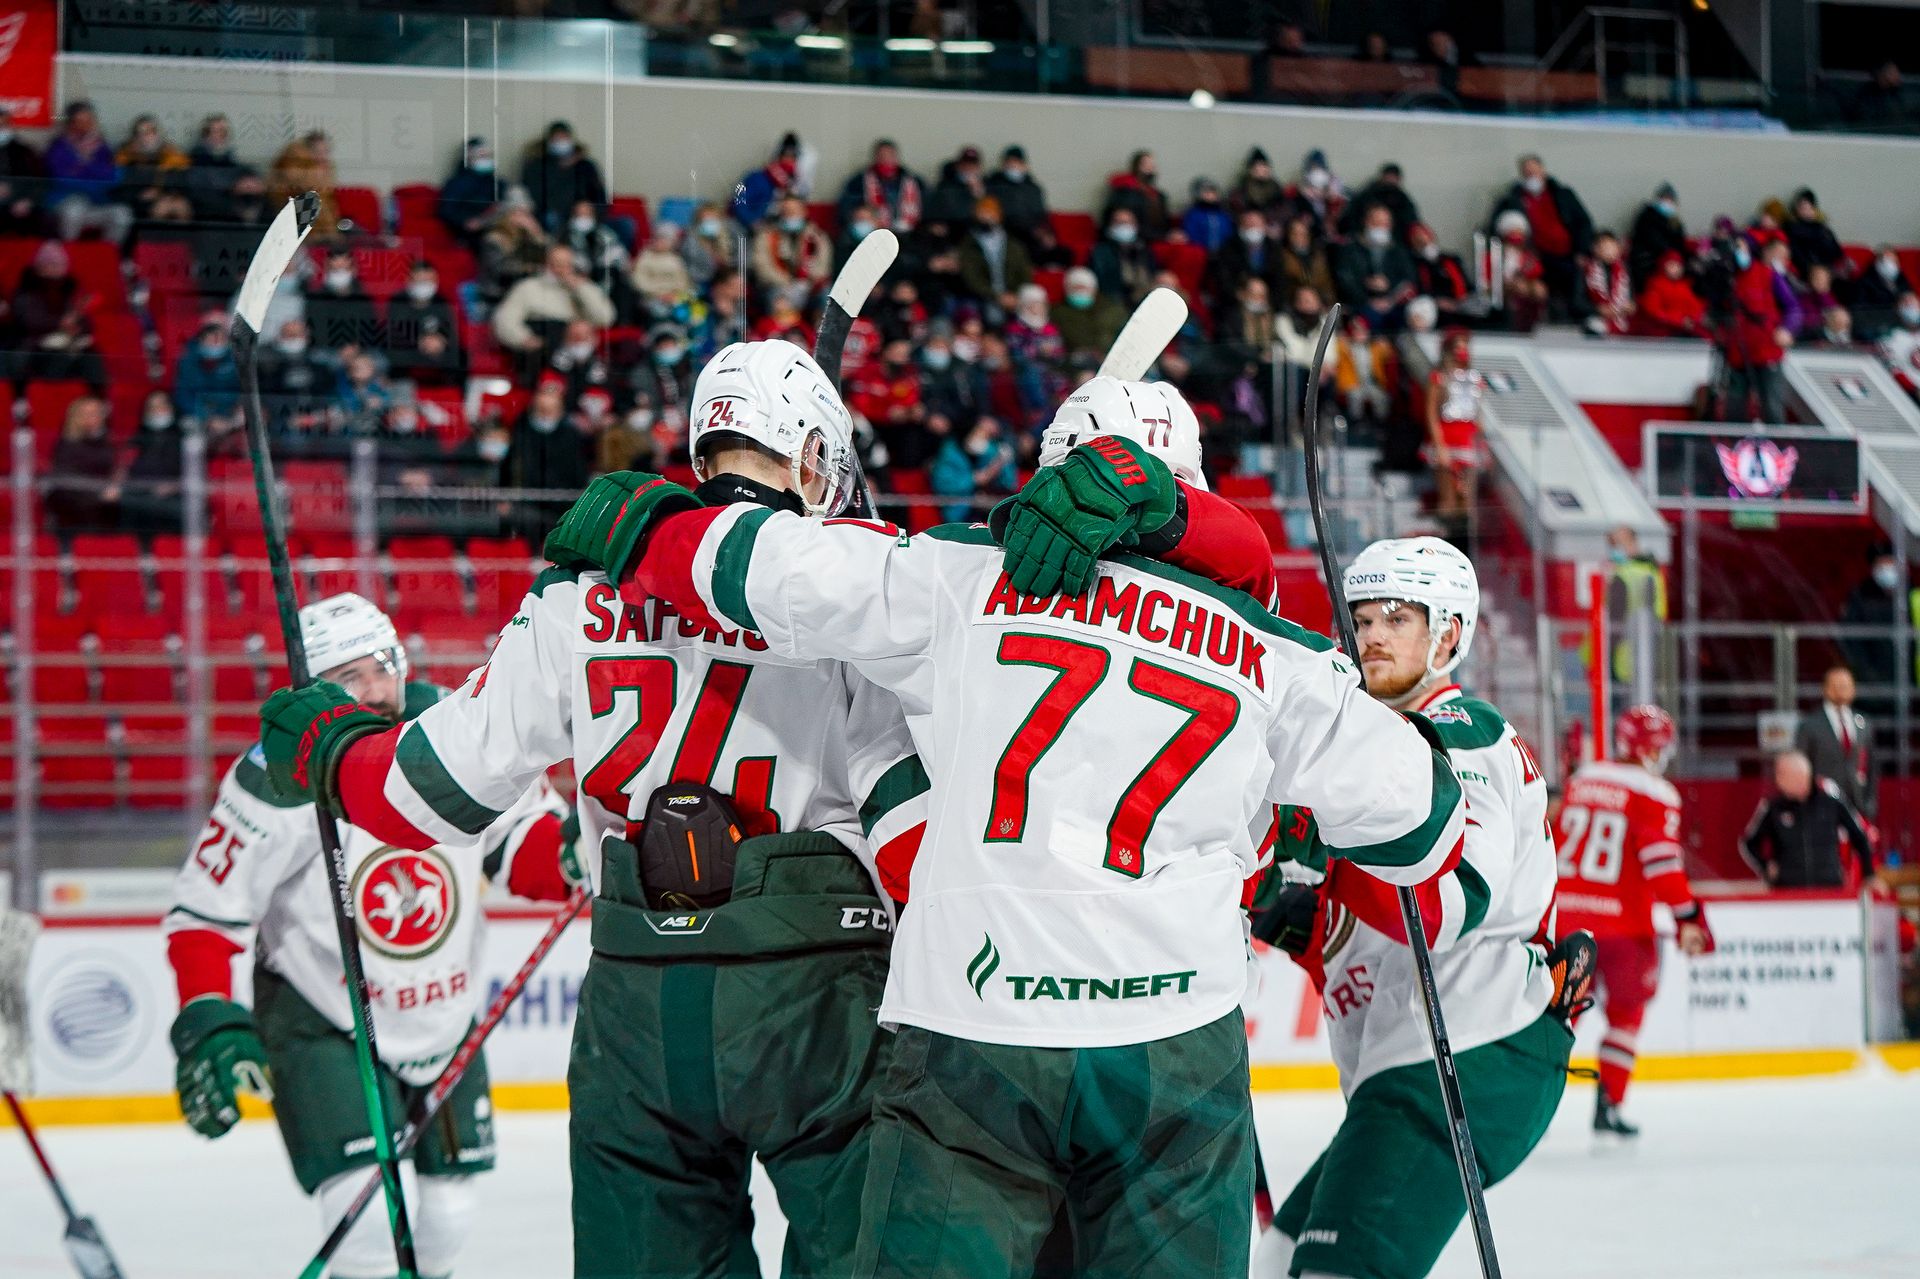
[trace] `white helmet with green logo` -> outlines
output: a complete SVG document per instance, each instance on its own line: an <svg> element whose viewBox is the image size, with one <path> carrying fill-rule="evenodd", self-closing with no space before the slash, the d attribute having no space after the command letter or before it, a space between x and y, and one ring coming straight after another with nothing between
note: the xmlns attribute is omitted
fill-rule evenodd
<svg viewBox="0 0 1920 1279"><path fill-rule="evenodd" d="M310 672L318 678L348 663L369 656L378 656L396 678L404 681L408 674L407 656L391 619L373 603L357 593L345 592L310 604L300 610L300 626Z"/></svg>
<svg viewBox="0 0 1920 1279"><path fill-rule="evenodd" d="M855 492L852 420L830 379L808 353L788 341L778 339L730 344L708 361L695 382L688 441L696 474L704 481L710 477L706 451L732 436L790 463L793 486L810 516L836 516ZM819 502L810 501L805 491L805 472L823 477L827 485Z"/></svg>
<svg viewBox="0 0 1920 1279"><path fill-rule="evenodd" d="M1476 631L1479 596L1476 571L1467 556L1448 542L1433 536L1378 540L1364 549L1342 576L1348 607L1371 601L1397 601L1422 605L1427 611L1431 637L1427 660L1427 680L1450 673L1468 654ZM1449 623L1457 618L1461 624L1460 638L1450 659L1437 667L1433 661L1449 630Z"/></svg>

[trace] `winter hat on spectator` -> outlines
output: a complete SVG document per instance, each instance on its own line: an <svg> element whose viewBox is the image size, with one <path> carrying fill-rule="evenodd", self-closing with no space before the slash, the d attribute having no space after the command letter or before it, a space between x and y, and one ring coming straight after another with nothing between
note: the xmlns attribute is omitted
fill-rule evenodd
<svg viewBox="0 0 1920 1279"><path fill-rule="evenodd" d="M1678 194L1671 182L1663 182L1653 191L1653 199L1657 201L1663 199L1678 201Z"/></svg>
<svg viewBox="0 0 1920 1279"><path fill-rule="evenodd" d="M1068 290L1081 289L1097 289L1098 283L1096 275L1090 268L1083 266L1075 266L1067 271L1064 278L1064 285Z"/></svg>
<svg viewBox="0 0 1920 1279"><path fill-rule="evenodd" d="M59 240L49 239L42 243L32 258L32 268L37 274L47 277L64 277L70 272L70 256L64 245Z"/></svg>
<svg viewBox="0 0 1920 1279"><path fill-rule="evenodd" d="M1190 185L1190 198L1196 201L1200 199L1203 193L1210 192L1217 196L1219 192L1219 184L1212 179L1203 175L1195 178Z"/></svg>
<svg viewBox="0 0 1920 1279"><path fill-rule="evenodd" d="M1525 213L1515 209L1508 209L1496 219L1494 229L1497 236L1504 239L1516 234L1530 235L1531 227Z"/></svg>
<svg viewBox="0 0 1920 1279"><path fill-rule="evenodd" d="M535 386L536 393L549 390L565 391L567 386L567 380L562 374L550 369L542 373Z"/></svg>
<svg viewBox="0 0 1920 1279"><path fill-rule="evenodd" d="M960 163L979 163L981 159L981 152L977 146L969 144L963 147L959 152L957 158Z"/></svg>
<svg viewBox="0 0 1920 1279"><path fill-rule="evenodd" d="M1436 300L1430 296L1423 295L1412 298L1408 303L1406 310L1406 320L1408 325L1414 332L1421 333L1432 332L1437 325L1438 311Z"/></svg>
<svg viewBox="0 0 1920 1279"><path fill-rule="evenodd" d="M1244 163L1248 166L1258 163L1263 164L1270 164L1270 158L1261 146L1254 146L1250 150Z"/></svg>
<svg viewBox="0 0 1920 1279"><path fill-rule="evenodd" d="M1001 158L1003 163L1010 161L1015 161L1025 164L1027 160L1027 154L1022 146L1016 144L1005 147Z"/></svg>
<svg viewBox="0 0 1920 1279"><path fill-rule="evenodd" d="M530 191L523 185L516 183L508 186L502 194L500 203L503 208L533 210L534 204Z"/></svg>

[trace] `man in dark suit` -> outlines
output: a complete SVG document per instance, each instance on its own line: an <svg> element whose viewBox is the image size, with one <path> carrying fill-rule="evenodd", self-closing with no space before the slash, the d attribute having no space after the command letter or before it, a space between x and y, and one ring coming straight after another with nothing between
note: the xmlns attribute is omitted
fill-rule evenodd
<svg viewBox="0 0 1920 1279"><path fill-rule="evenodd" d="M1877 760L1868 719L1855 709L1855 679L1849 667L1838 663L1824 673L1822 706L1801 717L1795 736L1795 748L1810 759L1815 777L1832 782L1857 812L1870 822L1877 818Z"/></svg>

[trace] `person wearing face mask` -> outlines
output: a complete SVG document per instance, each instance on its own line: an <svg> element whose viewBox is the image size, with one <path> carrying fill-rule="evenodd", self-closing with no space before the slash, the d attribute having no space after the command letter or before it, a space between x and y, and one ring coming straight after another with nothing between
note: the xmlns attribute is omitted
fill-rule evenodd
<svg viewBox="0 0 1920 1279"><path fill-rule="evenodd" d="M1803 302L1801 285L1795 277L1790 248L1785 236L1778 232L1755 231L1752 236L1760 245L1759 255L1772 275L1772 286L1782 325L1790 334L1797 334L1807 327L1809 314Z"/></svg>
<svg viewBox="0 0 1920 1279"><path fill-rule="evenodd" d="M646 358L636 361L628 372L616 405L623 412L641 404L649 407L653 415L650 425L657 448L683 447L687 428L687 410L697 369L688 357L689 342L686 332L674 324L660 324L648 335Z"/></svg>
<svg viewBox="0 0 1920 1279"><path fill-rule="evenodd" d="M513 515L523 536L542 538L589 480L589 443L568 419L565 378L549 372L540 378L527 406L511 428L511 445L502 467L502 486L529 491L516 502Z"/></svg>
<svg viewBox="0 0 1920 1279"><path fill-rule="evenodd" d="M1472 291L1465 265L1458 255L1444 252L1432 228L1423 223L1416 223L1410 228L1408 238L1415 272L1414 281L1417 293L1432 299L1443 315L1451 316L1456 313Z"/></svg>
<svg viewBox="0 0 1920 1279"><path fill-rule="evenodd" d="M1841 268L1846 262L1844 251L1836 235L1826 220L1814 192L1809 188L1803 188L1795 193L1789 208L1790 215L1783 227L1790 249L1795 272L1804 278L1813 266L1818 265L1832 270Z"/></svg>
<svg viewBox="0 0 1920 1279"><path fill-rule="evenodd" d="M618 231L602 219L600 207L582 199L574 203L564 224L553 239L572 249L577 269L607 292L615 307L617 323L628 324L637 322L641 299L632 282L632 259Z"/></svg>
<svg viewBox="0 0 1920 1279"><path fill-rule="evenodd" d="M46 195L47 169L40 153L20 138L13 125L11 108L0 102L0 235L29 236L41 233L44 225L39 205Z"/></svg>
<svg viewBox="0 0 1920 1279"><path fill-rule="evenodd" d="M1399 163L1389 162L1382 165L1378 173L1350 202L1339 223L1341 234L1349 238L1362 234L1365 214L1368 207L1378 205L1387 208L1392 216L1393 237L1398 243L1407 244L1413 227L1420 222L1419 208L1405 189L1403 171Z"/></svg>
<svg viewBox="0 0 1920 1279"><path fill-rule="evenodd" d="M648 318L657 318L694 292L694 285L686 259L681 250L682 231L675 223L663 221L655 224L646 247L636 256L630 275L632 285Z"/></svg>
<svg viewBox="0 0 1920 1279"><path fill-rule="evenodd" d="M437 218L456 239L472 248L486 230L490 213L503 194L503 180L497 169L492 148L484 136L475 135L466 139L457 163L441 186L435 209Z"/></svg>
<svg viewBox="0 0 1920 1279"><path fill-rule="evenodd" d="M1618 237L1609 229L1596 234L1592 255L1583 269L1585 328L1595 336L1617 336L1628 333L1634 312L1635 303L1627 270L1622 260L1622 248Z"/></svg>
<svg viewBox="0 0 1920 1279"><path fill-rule="evenodd" d="M1143 228L1131 210L1124 206L1110 209L1102 237L1093 247L1089 264L1096 277L1101 293L1116 299L1130 312L1152 288L1153 277L1157 269L1151 247L1143 241Z"/></svg>
<svg viewBox="0 0 1920 1279"><path fill-rule="evenodd" d="M519 283L538 274L545 265L549 249L553 246L533 210L532 198L525 189L516 185L508 188L492 211L479 245L477 288L480 299L488 305L496 305Z"/></svg>
<svg viewBox="0 0 1920 1279"><path fill-rule="evenodd" d="M919 354L921 394L929 426L936 418L963 430L989 408L987 374L975 365L968 365L954 359L951 347L951 335L943 329L930 333ZM922 452L903 453L896 448L891 454L895 466L911 468L924 464L929 458ZM926 443L936 449L940 441L929 437Z"/></svg>
<svg viewBox="0 0 1920 1279"><path fill-rule="evenodd" d="M306 302L307 323L315 346L322 351L334 352L349 346L384 350L387 342L385 327L375 303L361 285L354 254L342 249L330 252L325 259L322 271L310 282Z"/></svg>
<svg viewBox="0 0 1920 1279"><path fill-rule="evenodd" d="M772 213L777 201L788 195L796 195L804 200L811 193L812 151L803 145L796 134L789 132L781 140L765 164L742 175L735 185L731 210L739 228L749 234Z"/></svg>
<svg viewBox="0 0 1920 1279"><path fill-rule="evenodd" d="M1361 237L1341 248L1336 268L1340 298L1354 312L1365 316L1374 331L1398 329L1404 304L1416 293L1414 262L1407 250L1393 239L1392 213L1384 206L1375 205L1365 212Z"/></svg>
<svg viewBox="0 0 1920 1279"><path fill-rule="evenodd" d="M603 474L615 471L649 467L653 463L655 456L653 432L657 418L652 402L640 395L622 412L617 409L595 440L595 470Z"/></svg>
<svg viewBox="0 0 1920 1279"><path fill-rule="evenodd" d="M458 338L458 321L452 302L441 294L437 269L425 259L412 263L404 290L389 301L386 318L387 355L395 372L415 380L442 384L458 380L464 366L464 353Z"/></svg>
<svg viewBox="0 0 1920 1279"><path fill-rule="evenodd" d="M58 240L46 240L36 249L10 300L0 300L0 369L10 369L17 396L24 397L29 381L73 379L86 381L97 392L105 391L107 369L94 346L92 324L88 312L89 297L73 276L69 252Z"/></svg>
<svg viewBox="0 0 1920 1279"><path fill-rule="evenodd" d="M1270 159L1264 149L1256 146L1249 151L1241 172L1230 194L1229 204L1237 215L1250 210L1270 215L1278 212L1284 200L1284 190L1274 173Z"/></svg>
<svg viewBox="0 0 1920 1279"><path fill-rule="evenodd" d="M1331 169L1325 151L1315 149L1307 153L1303 160L1299 179L1285 188L1285 199L1288 210L1305 213L1312 218L1316 236L1331 236L1343 220L1350 203L1347 190Z"/></svg>
<svg viewBox="0 0 1920 1279"><path fill-rule="evenodd" d="M1097 278L1092 270L1085 267L1076 267L1066 272L1062 301L1052 308L1051 318L1064 343L1069 357L1082 352L1090 352L1102 357L1127 319L1128 311L1115 300L1101 293Z"/></svg>
<svg viewBox="0 0 1920 1279"><path fill-rule="evenodd" d="M885 343L879 359L868 363L853 379L846 400L847 407L870 423L880 434L892 456L927 456L924 426L929 411L922 397L921 369L914 359L911 343L903 338Z"/></svg>
<svg viewBox="0 0 1920 1279"><path fill-rule="evenodd" d="M548 126L541 142L530 151L522 165L520 183L532 196L535 213L549 233L564 232L565 224L576 204L584 200L599 209L608 203L608 193L599 168L565 121L557 120Z"/></svg>
<svg viewBox="0 0 1920 1279"><path fill-rule="evenodd" d="M182 432L177 426L174 405L166 391L154 390L142 402L140 427L133 440L134 452L118 471L113 487L118 492L121 529L145 537L161 533L179 533L182 528Z"/></svg>
<svg viewBox="0 0 1920 1279"><path fill-rule="evenodd" d="M182 190L189 163L187 156L167 138L156 116L144 113L134 119L125 140L113 158L120 171L120 193L134 209L137 221L151 220L166 196L176 195Z"/></svg>
<svg viewBox="0 0 1920 1279"><path fill-rule="evenodd" d="M738 262L738 249L732 228L721 206L710 202L697 206L679 242L679 249L692 289L704 295L719 271Z"/></svg>
<svg viewBox="0 0 1920 1279"><path fill-rule="evenodd" d="M1893 324L1898 298L1904 293L1915 291L1915 284L1906 273L1894 246L1884 244L1876 248L1873 263L1854 281L1851 297L1852 308L1863 332L1870 337L1882 333Z"/></svg>
<svg viewBox="0 0 1920 1279"><path fill-rule="evenodd" d="M1672 184L1663 182L1654 190L1652 198L1637 213L1629 235L1628 269L1635 291L1642 290L1660 268L1661 259L1669 252L1680 253L1684 259L1688 251L1686 228L1681 220L1677 193Z"/></svg>
<svg viewBox="0 0 1920 1279"><path fill-rule="evenodd" d="M1123 210L1131 214L1138 239L1156 241L1163 239L1170 224L1168 200L1158 184L1157 160L1151 151L1142 150L1132 153L1127 170L1110 176L1106 201L1101 214L1101 223L1110 233L1116 212Z"/></svg>
<svg viewBox="0 0 1920 1279"><path fill-rule="evenodd" d="M569 322L547 365L547 372L563 377L566 384L565 398L569 405L577 405L588 391L596 389L604 390L612 384L614 375L609 354L602 343L600 331L589 321L577 319Z"/></svg>
<svg viewBox="0 0 1920 1279"><path fill-rule="evenodd" d="M1034 177L1024 148L1013 144L1002 152L1000 167L986 178L987 193L1000 201L1005 226L1010 233L1023 241L1031 251L1040 248L1038 238L1042 232L1051 232L1050 215L1044 188Z"/></svg>
<svg viewBox="0 0 1920 1279"><path fill-rule="evenodd" d="M1040 285L1029 285L1020 290L1013 315L1004 332L1027 425L1041 425L1043 414L1049 414L1065 397L1067 386L1064 373L1068 351L1064 338L1050 316L1046 292ZM958 422L958 414L950 414Z"/></svg>
<svg viewBox="0 0 1920 1279"><path fill-rule="evenodd" d="M235 156L231 123L224 114L214 113L203 120L194 143L187 155L187 168L183 178L183 189L190 201L195 217L204 220L224 220L228 215L228 201L235 182L245 170Z"/></svg>
<svg viewBox="0 0 1920 1279"><path fill-rule="evenodd" d="M1333 356L1333 387L1352 424L1363 425L1377 434L1386 426L1392 410L1393 392L1399 381L1399 362L1392 343L1386 338L1373 334L1363 315L1355 314L1347 319L1335 341Z"/></svg>
<svg viewBox="0 0 1920 1279"><path fill-rule="evenodd" d="M1900 295L1895 305L1895 323L1881 339L1880 353L1895 377L1910 394L1920 398L1920 296L1909 290Z"/></svg>
<svg viewBox="0 0 1920 1279"><path fill-rule="evenodd" d="M306 324L297 318L284 321L260 352L258 368L264 410L270 425L279 432L303 434L327 429L337 375L331 361L312 348Z"/></svg>
<svg viewBox="0 0 1920 1279"><path fill-rule="evenodd" d="M849 221L852 211L863 205L873 210L879 225L888 227L903 237L919 225L925 213L925 187L920 178L903 166L898 147L890 139L880 139L873 145L871 165L849 177L838 202L842 223Z"/></svg>
<svg viewBox="0 0 1920 1279"><path fill-rule="evenodd" d="M223 434L240 423L240 381L237 366L231 350L223 317L212 315L203 323L194 340L182 352L176 365L173 382L174 402L181 418L196 420L212 438Z"/></svg>
<svg viewBox="0 0 1920 1279"><path fill-rule="evenodd" d="M957 500L941 509L941 519L950 523L984 520L991 501L1012 492L1018 486L1015 455L998 420L990 415L980 415L965 429L956 428L940 445L929 471L929 484L935 494Z"/></svg>
<svg viewBox="0 0 1920 1279"><path fill-rule="evenodd" d="M54 221L63 240L72 241L91 229L116 244L123 243L132 225L133 213L116 195L118 174L111 149L100 131L98 117L91 103L80 99L67 105L62 129L47 145L43 159L48 177L44 205Z"/></svg>
<svg viewBox="0 0 1920 1279"><path fill-rule="evenodd" d="M1784 324L1776 290L1776 271L1756 255L1748 238L1733 239L1730 250L1734 272L1731 293L1732 318L1720 347L1728 370L1722 420L1779 422L1784 420L1784 381L1781 368L1786 349L1792 345L1792 334Z"/></svg>
<svg viewBox="0 0 1920 1279"><path fill-rule="evenodd" d="M751 258L754 281L764 295L784 293L799 306L830 283L834 266L834 247L826 233L809 221L805 201L790 195L779 200L773 212L754 233Z"/></svg>
<svg viewBox="0 0 1920 1279"><path fill-rule="evenodd" d="M578 270L571 249L556 243L546 253L546 270L515 285L492 314L493 330L503 346L517 354L523 370L533 377L562 335L568 323L576 319L588 320L598 329L615 323L615 307L605 291Z"/></svg>
<svg viewBox="0 0 1920 1279"><path fill-rule="evenodd" d="M1542 264L1551 314L1556 318L1567 318L1577 305L1579 261L1591 252L1594 224L1583 202L1573 190L1550 175L1539 155L1523 155L1518 162L1519 177L1495 204L1488 223L1491 230L1504 212L1517 211L1527 219L1531 243Z"/></svg>
<svg viewBox="0 0 1920 1279"><path fill-rule="evenodd" d="M1195 178L1190 187L1191 203L1180 219L1180 230L1188 242L1212 255L1234 238L1237 230L1236 220L1223 203L1219 187L1213 179L1202 176Z"/></svg>
<svg viewBox="0 0 1920 1279"><path fill-rule="evenodd" d="M1851 630L1838 643L1858 682L1877 687L1890 687L1898 677L1897 649L1891 637L1902 612L1920 602L1920 591L1910 591L1902 576L1902 568L1889 543L1877 542L1867 551L1867 572L1858 580L1844 600L1838 621Z"/></svg>
<svg viewBox="0 0 1920 1279"><path fill-rule="evenodd" d="M981 199L972 210L973 230L959 248L960 281L971 296L982 304L988 324L998 327L1015 306L1017 292L1033 281L1033 266L1024 244L1010 235L1003 225L1003 212L997 199L990 196Z"/></svg>
<svg viewBox="0 0 1920 1279"><path fill-rule="evenodd" d="M931 219L962 226L969 222L979 201L987 196L981 152L977 146L963 146L954 158L944 163L927 201L927 216Z"/></svg>

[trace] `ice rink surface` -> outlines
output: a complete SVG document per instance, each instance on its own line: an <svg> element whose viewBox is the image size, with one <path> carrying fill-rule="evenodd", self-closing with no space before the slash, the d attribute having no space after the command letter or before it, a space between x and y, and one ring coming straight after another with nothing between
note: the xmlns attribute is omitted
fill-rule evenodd
<svg viewBox="0 0 1920 1279"><path fill-rule="evenodd" d="M1899 1076L1877 1067L1850 1075L1794 1081L1641 1085L1630 1099L1629 1112L1645 1129L1636 1147L1596 1149L1589 1130L1592 1085L1575 1082L1544 1144L1514 1178L1490 1193L1490 1206L1506 1274L1514 1279L1825 1279L1832 1276L1920 1276L1920 1234L1913 1197L1920 1182L1920 1072ZM250 1121L211 1145L179 1125L46 1129L48 1150L83 1210L95 1216L130 1279L293 1279L320 1235L319 1226L291 1179L272 1124ZM507 1114L499 1122L501 1168L484 1184L482 1221L457 1272L461 1279L539 1279L570 1274L565 1118L561 1114ZM71 1276L58 1240L62 1224L17 1132L0 1128L0 1277ZM1258 1095L1258 1125L1277 1197L1307 1165L1340 1120L1341 1101L1331 1092ZM1460 1233L1433 1274L1458 1279L1477 1276L1470 1238ZM757 1232L767 1273L776 1273L782 1222L765 1210Z"/></svg>

